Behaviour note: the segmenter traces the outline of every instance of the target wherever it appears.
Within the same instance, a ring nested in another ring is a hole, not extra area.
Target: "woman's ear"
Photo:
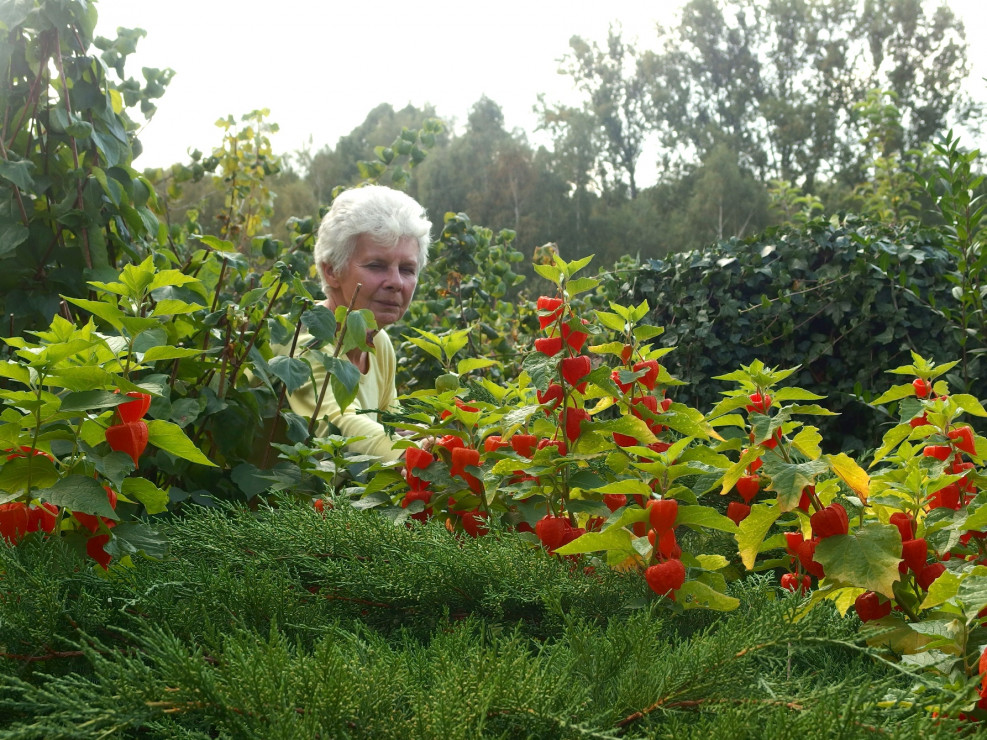
[[[338,288],[340,284],[339,277],[330,262],[323,263],[321,268],[326,285],[332,288]]]

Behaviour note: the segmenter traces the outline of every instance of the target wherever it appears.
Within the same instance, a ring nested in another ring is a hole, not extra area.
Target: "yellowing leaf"
[[[827,455],[826,458],[829,462],[831,468],[858,496],[866,504],[869,492],[869,476],[855,461],[844,453],[836,455]]]
[[[811,460],[819,459],[821,453],[820,443],[823,438],[816,427],[804,427],[792,440],[792,445],[804,455]]]

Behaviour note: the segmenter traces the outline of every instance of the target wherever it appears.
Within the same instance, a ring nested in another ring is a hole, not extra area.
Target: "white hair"
[[[345,269],[353,255],[358,237],[365,234],[382,246],[393,247],[403,238],[412,237],[419,245],[418,266],[420,273],[427,261],[431,226],[424,208],[406,193],[377,184],[345,190],[336,199],[321,221],[314,250],[314,257],[324,292],[328,295],[324,272],[324,265],[331,266],[336,274]]]

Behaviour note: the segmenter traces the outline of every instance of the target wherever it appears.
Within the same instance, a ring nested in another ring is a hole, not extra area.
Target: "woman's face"
[[[327,265],[323,267],[331,305],[335,307],[340,305],[349,306],[353,298],[357,285],[361,284],[353,309],[371,309],[380,328],[398,321],[408,309],[417,283],[419,247],[418,241],[412,237],[402,237],[395,246],[389,247],[378,243],[366,234],[358,236],[353,254],[343,269],[337,272]]]

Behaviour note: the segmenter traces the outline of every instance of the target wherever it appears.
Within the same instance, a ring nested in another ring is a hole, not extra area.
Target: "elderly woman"
[[[346,436],[363,437],[347,446],[353,451],[393,461],[401,457],[403,450],[393,448],[393,441],[377,418],[376,410],[385,410],[395,405],[397,396],[395,384],[396,359],[391,341],[383,328],[399,320],[407,310],[415,290],[419,274],[426,262],[431,226],[421,205],[404,193],[382,186],[366,186],[345,191],[338,196],[320,224],[314,257],[326,298],[323,304],[332,311],[339,306],[371,310],[379,330],[371,338],[372,354],[355,348],[346,355],[361,374],[356,399],[342,412],[331,393],[326,393],[319,415],[318,436],[327,433],[326,418]],[[292,410],[308,419],[312,417],[325,374],[321,363],[313,363],[314,382],[303,387],[289,397]]]

